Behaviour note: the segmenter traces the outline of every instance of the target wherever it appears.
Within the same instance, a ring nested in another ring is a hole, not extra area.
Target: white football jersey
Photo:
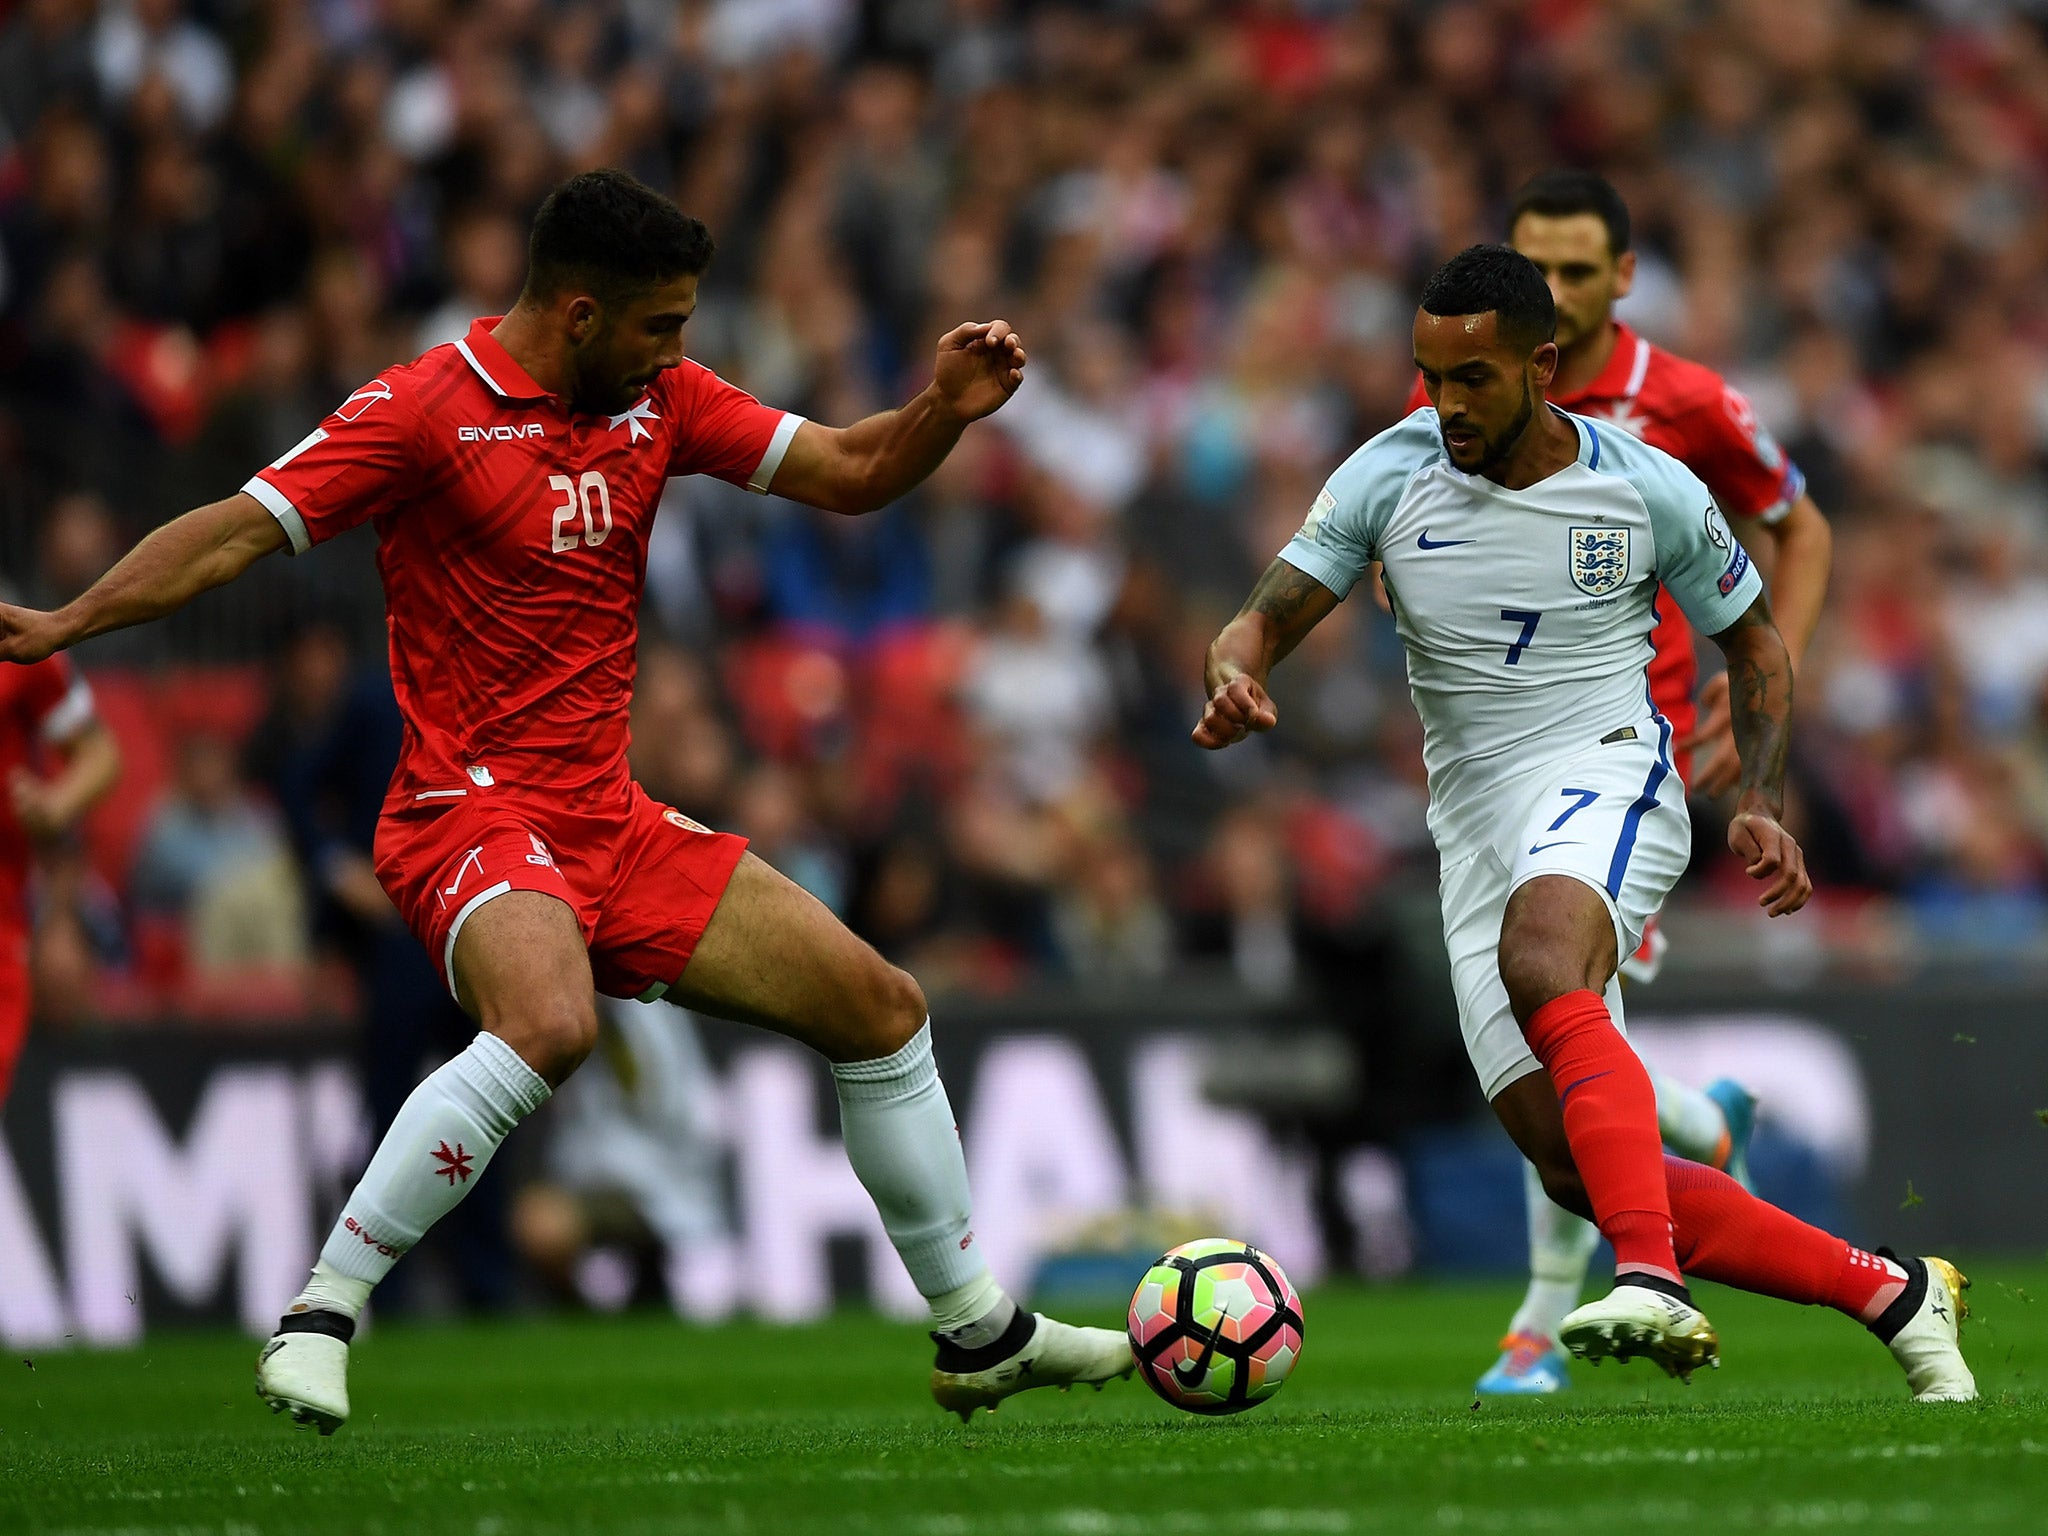
[[[1444,451],[1435,410],[1423,407],[1361,447],[1333,474],[1281,558],[1343,597],[1374,560],[1380,561],[1405,650],[1411,691],[1424,727],[1433,835],[1445,858],[1483,838],[1514,797],[1506,789],[1631,727],[1658,742],[1669,771],[1669,727],[1650,703],[1647,680],[1659,583],[1671,592],[1695,627],[1711,635],[1727,630],[1760,594],[1762,582],[1701,481],[1678,460],[1621,432],[1560,411],[1579,431],[1578,461],[1529,488],[1514,491],[1454,468]]]

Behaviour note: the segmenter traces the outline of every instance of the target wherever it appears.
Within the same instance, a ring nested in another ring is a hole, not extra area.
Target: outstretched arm
[[[1771,614],[1768,597],[1760,595],[1733,625],[1713,637],[1726,657],[1732,726],[1741,765],[1740,794],[1728,835],[1731,849],[1745,860],[1748,875],[1766,884],[1758,903],[1773,917],[1798,910],[1812,893],[1799,845],[1781,825],[1792,711],[1793,675],[1788,652]]]
[[[1273,560],[1238,613],[1210,646],[1204,672],[1209,701],[1192,737],[1197,745],[1213,751],[1234,744],[1250,732],[1270,730],[1277,722],[1277,714],[1264,688],[1272,667],[1292,651],[1304,636],[1337,606],[1340,598],[1325,585],[1282,559]]]
[[[837,430],[807,421],[798,429],[769,487],[773,494],[837,513],[860,514],[885,506],[922,482],[948,455],[968,425],[998,409],[1021,384],[1026,358],[1020,339],[1005,321],[961,325],[940,341],[933,382],[906,405]]]
[[[97,634],[154,620],[178,609],[204,591],[232,580],[260,557],[285,547],[288,538],[280,524],[262,504],[244,492],[200,508],[155,529],[82,595],[51,614],[0,604],[0,661],[34,662]]]

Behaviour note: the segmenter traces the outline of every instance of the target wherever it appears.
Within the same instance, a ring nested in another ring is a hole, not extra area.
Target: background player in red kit
[[[1827,520],[1810,497],[1802,473],[1758,422],[1747,400],[1711,369],[1654,346],[1614,317],[1614,305],[1632,289],[1636,266],[1628,208],[1612,185],[1587,171],[1555,171],[1536,177],[1518,193],[1511,210],[1509,243],[1543,270],[1558,306],[1559,370],[1546,399],[1576,413],[1605,420],[1677,458],[1704,481],[1770,584],[1772,604],[1796,671],[1819,621],[1829,577],[1832,539]],[[1681,776],[1698,792],[1714,797],[1733,787],[1739,776],[1724,673],[1709,679],[1695,707],[1696,660],[1692,632],[1676,602],[1661,601],[1650,674],[1654,703],[1674,726]]]
[[[63,835],[111,788],[119,773],[119,752],[110,733],[96,716],[91,690],[65,657],[50,657],[31,666],[0,668],[0,862],[0,1106],[4,1104],[26,1036],[31,1011],[29,886],[34,843]]]
[[[933,1056],[923,993],[805,893],[726,836],[649,800],[627,775],[627,718],[650,521],[669,477],[700,472],[840,513],[868,512],[907,492],[941,462],[970,422],[999,408],[1021,381],[1025,352],[1004,321],[960,326],[940,342],[933,382],[906,406],[835,431],[763,405],[683,357],[682,333],[713,250],[705,227],[625,174],[597,170],[557,187],[534,219],[526,285],[512,312],[371,381],[239,493],[157,529],[88,592],[53,615],[0,607],[0,659],[34,660],[98,632],[159,617],[280,548],[298,552],[374,517],[386,594],[393,680],[407,732],[375,841],[379,879],[481,1030],[469,1048],[424,1080],[398,1114],[256,1368],[260,1395],[328,1433],[347,1417],[347,1346],[372,1287],[479,1176],[500,1142],[589,1054],[597,1034],[593,987],[619,997],[659,998],[785,1032],[832,1060],[847,1154],[934,1316],[934,1397],[963,1416],[1026,1387],[1102,1381],[1133,1368],[1123,1332],[1075,1328],[1019,1310],[992,1277],[974,1240],[964,1158]]]
[[[1544,273],[1556,304],[1558,368],[1546,399],[1575,413],[1604,420],[1680,460],[1705,483],[1770,584],[1772,606],[1796,674],[1819,619],[1830,570],[1831,532],[1796,466],[1760,425],[1746,399],[1714,371],[1655,346],[1614,317],[1614,305],[1632,289],[1636,264],[1627,205],[1610,183],[1587,171],[1559,170],[1536,176],[1518,192],[1510,209],[1509,243]],[[1568,1384],[1564,1356],[1553,1343],[1556,1325],[1576,1304],[1598,1236],[1591,1226],[1550,1203],[1531,1171],[1525,1181],[1531,1248],[1531,1285],[1479,1390],[1506,1393],[1548,1393]],[[1695,701],[1697,666],[1692,629],[1669,594],[1660,597],[1649,677],[1654,707],[1672,723],[1679,773],[1691,789],[1714,797],[1733,787],[1739,774],[1724,673],[1714,674]],[[1654,1071],[1661,1129],[1675,1152],[1744,1178],[1755,1099],[1727,1078],[1699,1090]],[[1654,979],[1666,942],[1653,917],[1640,947],[1620,968],[1630,982]],[[1428,403],[1419,379],[1409,402],[1411,411]]]

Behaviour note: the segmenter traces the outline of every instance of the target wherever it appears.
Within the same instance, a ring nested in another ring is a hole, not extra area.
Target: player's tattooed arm
[[[1804,905],[1812,890],[1800,848],[1781,824],[1793,702],[1793,672],[1788,652],[1771,614],[1768,598],[1761,594],[1731,627],[1713,636],[1727,659],[1729,704],[1741,768],[1740,794],[1728,833],[1731,849],[1744,859],[1747,872],[1766,886],[1758,901],[1770,916],[1784,915]]]
[[[1744,803],[1754,798],[1774,818],[1782,812],[1784,780],[1789,749],[1793,679],[1789,654],[1773,618],[1767,597],[1760,594],[1732,626],[1713,637],[1726,656],[1732,723],[1742,767],[1740,789]]]
[[[1196,744],[1212,750],[1231,745],[1251,732],[1270,730],[1277,722],[1277,714],[1264,688],[1272,667],[1292,651],[1302,638],[1336,607],[1339,599],[1328,587],[1285,561],[1274,559],[1238,613],[1210,646],[1204,671],[1209,703],[1192,736]]]

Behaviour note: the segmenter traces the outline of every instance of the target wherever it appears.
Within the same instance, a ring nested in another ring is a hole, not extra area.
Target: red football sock
[[[1687,1274],[1793,1302],[1829,1306],[1869,1324],[1903,1291],[1908,1279],[1902,1267],[1803,1222],[1747,1192],[1730,1177],[1708,1167],[1667,1155],[1664,1160],[1679,1263]]]
[[[1535,1011],[1523,1031],[1533,1052],[1547,1069],[1559,1095],[1567,1138],[1599,1228],[1616,1251],[1617,1273],[1644,1272],[1679,1283],[1654,1089],[1645,1068],[1615,1026],[1600,995],[1584,988],[1553,1000]]]

